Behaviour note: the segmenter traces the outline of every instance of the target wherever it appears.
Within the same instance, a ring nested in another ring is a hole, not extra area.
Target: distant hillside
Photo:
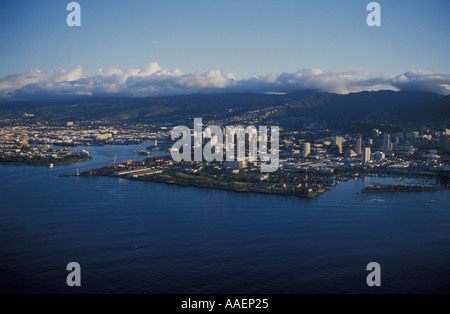
[[[312,117],[332,122],[340,123],[352,122],[356,120],[397,120],[410,119],[408,112],[411,106],[420,112],[430,110],[428,103],[440,100],[442,96],[430,93],[423,92],[407,91],[396,92],[392,91],[380,91],[376,92],[364,92],[342,95],[325,93],[305,99],[295,100],[291,101],[295,108],[287,109],[286,116],[303,116]],[[437,111],[436,116],[442,117],[442,107],[436,106],[432,109]]]
[[[66,101],[24,102],[4,103],[0,105],[0,118],[13,117],[19,117],[25,112],[35,114],[36,118],[49,121],[80,120],[111,120],[116,121],[138,119],[155,119],[171,117],[183,117],[187,115],[194,115],[209,114],[223,111],[227,108],[250,108],[284,103],[281,95],[244,93],[232,93],[228,94],[199,94],[180,96],[152,97],[142,98],[118,98],[82,99]],[[320,94],[313,91],[304,91],[292,94],[295,99],[300,99]]]
[[[262,108],[270,106],[283,106],[272,118],[280,119],[299,118],[310,118],[335,124],[343,125],[360,121],[381,122],[410,122],[450,120],[450,96],[445,97],[432,93],[413,91],[385,91],[353,93],[345,95],[318,92],[308,90],[283,95],[267,94],[239,93],[231,94],[202,94],[146,98],[116,98],[82,99],[67,101],[27,102],[6,103],[0,104],[0,118],[20,117],[25,113],[35,113],[35,119],[46,121],[53,121],[108,120],[112,121],[133,120],[155,120],[167,118],[181,118],[187,115],[226,114],[225,109],[233,108],[233,113],[254,108]]]
[[[395,108],[394,114],[404,121],[431,121],[448,120],[450,116],[450,95],[442,97],[434,101],[408,106],[407,108]]]

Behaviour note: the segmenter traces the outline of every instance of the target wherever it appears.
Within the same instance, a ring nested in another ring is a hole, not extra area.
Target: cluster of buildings
[[[427,161],[435,165],[440,165],[442,161],[446,161],[449,150],[449,141],[450,129],[438,132],[398,132],[394,134],[384,133],[375,128],[370,136],[355,135],[349,134],[332,136],[328,134],[322,137],[316,138],[309,142],[308,139],[300,139],[300,144],[294,146],[290,153],[293,155],[300,155],[305,158],[333,160],[345,160],[354,162],[358,161],[363,164],[376,164],[403,161],[404,162],[413,162],[419,160]],[[286,147],[292,146],[292,139],[285,141]]]
[[[279,166],[277,171],[286,173],[293,172],[311,173],[327,175],[343,171],[369,171],[376,169],[413,172],[434,171],[448,167],[450,129],[438,131],[426,130],[413,130],[409,132],[383,132],[377,129],[362,134],[336,133],[324,128],[322,124],[315,122],[307,122],[298,129],[291,128],[287,129],[280,128]],[[184,117],[182,121],[143,123],[85,122],[67,122],[63,124],[36,123],[23,125],[18,124],[0,127],[0,140],[4,154],[20,148],[4,147],[8,142],[23,146],[40,144],[45,145],[62,146],[118,144],[136,144],[148,140],[158,140],[158,148],[168,151],[177,139],[171,138],[171,131],[176,124],[192,125],[193,117]],[[251,125],[274,125],[264,119],[276,112],[280,108],[270,107],[263,110],[247,111],[243,114],[229,113],[222,118],[211,117],[205,125],[217,125],[222,129],[227,125],[241,125],[245,127]],[[205,163],[206,166],[221,167],[222,171],[247,172],[258,171],[260,163],[247,158],[242,161],[226,161],[225,155],[221,163]],[[199,171],[194,164],[181,164],[185,171]],[[178,166],[167,161],[159,165],[168,168]],[[248,142],[245,151],[247,157],[249,152]],[[38,148],[37,154],[46,152]],[[247,142],[251,136],[247,135]]]
[[[80,123],[68,122],[62,125],[52,125],[38,122],[33,124],[0,127],[0,140],[6,141],[19,138],[27,138],[27,143],[36,144],[46,144],[62,146],[75,146],[106,145],[104,144],[119,145],[137,144],[144,141],[161,137],[167,137],[168,133],[168,128],[163,129],[159,128],[154,130],[147,125],[139,124],[115,124],[98,122]]]
[[[430,139],[430,132],[405,133],[390,134],[374,130],[371,135],[334,134],[326,130],[322,132],[312,131],[285,131],[281,133],[278,170],[273,173],[261,173],[260,166],[260,160],[252,161],[247,158],[241,161],[227,161],[224,155],[223,161],[186,161],[174,162],[170,155],[149,158],[145,161],[131,162],[114,166],[108,169],[106,174],[134,178],[139,178],[168,173],[178,172],[201,177],[219,178],[223,181],[246,180],[259,182],[259,186],[269,189],[277,189],[281,188],[292,189],[307,188],[316,191],[328,186],[332,186],[339,181],[352,179],[362,174],[376,173],[381,174],[390,174],[432,175],[448,168],[447,150],[440,146],[442,136],[447,136],[448,130],[434,133]],[[248,144],[245,151],[248,157]],[[442,156],[437,155],[438,150]],[[201,144],[206,145],[205,140]]]
[[[28,136],[21,136],[13,138],[4,138],[0,145],[0,162],[7,163],[19,163],[35,165],[48,165],[68,163],[73,162],[90,159],[89,152],[84,150],[80,153],[75,153],[66,148],[55,148],[50,145],[28,145]]]

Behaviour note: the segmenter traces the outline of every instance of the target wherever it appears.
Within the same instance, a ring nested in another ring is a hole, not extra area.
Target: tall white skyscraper
[[[369,147],[365,147],[363,151],[363,162],[365,163],[369,163],[371,159],[371,148]]]
[[[311,144],[309,143],[304,143],[303,146],[303,156],[306,157],[310,154],[311,150]]]
[[[335,145],[337,148],[339,154],[342,154],[343,150],[343,140],[342,136],[336,136],[335,139]]]

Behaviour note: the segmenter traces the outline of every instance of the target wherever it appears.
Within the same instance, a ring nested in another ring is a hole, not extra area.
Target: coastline
[[[323,188],[311,190],[310,192],[300,193],[289,191],[275,190],[253,187],[240,188],[231,186],[220,185],[220,181],[215,181],[211,184],[202,184],[191,182],[181,182],[174,180],[171,176],[171,179],[159,179],[155,176],[135,177],[130,177],[124,176],[119,178],[127,179],[131,181],[136,181],[160,183],[171,185],[176,185],[186,187],[192,187],[204,189],[211,189],[228,191],[242,193],[254,193],[270,195],[279,195],[283,196],[296,197],[306,199],[312,199],[317,197],[323,194],[327,189]],[[107,177],[118,178],[114,175],[105,175],[89,174],[85,172],[81,172],[83,173],[68,175],[61,175],[58,177],[62,177],[81,176],[85,177],[92,176]]]
[[[186,187],[192,187],[206,189],[212,189],[229,191],[241,193],[252,193],[276,195],[304,198],[308,199],[312,199],[321,195],[325,192],[325,189],[321,189],[314,192],[315,193],[308,194],[292,193],[280,191],[273,191],[266,189],[256,189],[250,188],[242,189],[230,187],[209,185],[204,185],[192,183],[185,183],[167,180],[168,181],[162,180],[150,179],[128,178],[125,177],[124,179],[135,181],[153,182],[158,183],[163,183],[171,185],[176,185]]]
[[[80,162],[88,161],[92,159],[91,155],[89,158],[80,159],[63,161],[47,161],[42,163],[30,162],[26,162],[6,161],[0,159],[0,164],[5,165],[22,165],[31,166],[48,167],[52,164],[55,166],[72,164]]]
[[[357,192],[357,194],[364,193],[375,193],[380,192],[384,193],[389,192],[387,193],[402,192],[428,192],[437,191],[450,190],[450,188],[429,186],[407,185],[397,185],[372,185],[364,187],[361,191]]]

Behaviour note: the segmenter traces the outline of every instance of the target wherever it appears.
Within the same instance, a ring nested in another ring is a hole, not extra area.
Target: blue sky
[[[13,74],[26,73],[34,69],[49,72],[74,69],[79,65],[82,69],[82,76],[94,76],[99,68],[106,69],[117,68],[125,71],[130,68],[145,69],[150,62],[156,62],[164,69],[179,69],[184,73],[206,73],[212,69],[221,69],[225,73],[232,73],[237,80],[274,73],[293,73],[301,69],[320,69],[337,73],[352,71],[366,71],[374,76],[400,75],[411,70],[420,70],[443,74],[450,73],[450,18],[450,0],[388,0],[379,1],[382,14],[382,27],[369,27],[366,23],[368,1],[358,0],[302,0],[190,0],[132,1],[80,0],[82,27],[70,27],[66,26],[66,5],[71,1],[53,0],[1,0],[0,5],[1,41],[0,56],[0,78]]]

